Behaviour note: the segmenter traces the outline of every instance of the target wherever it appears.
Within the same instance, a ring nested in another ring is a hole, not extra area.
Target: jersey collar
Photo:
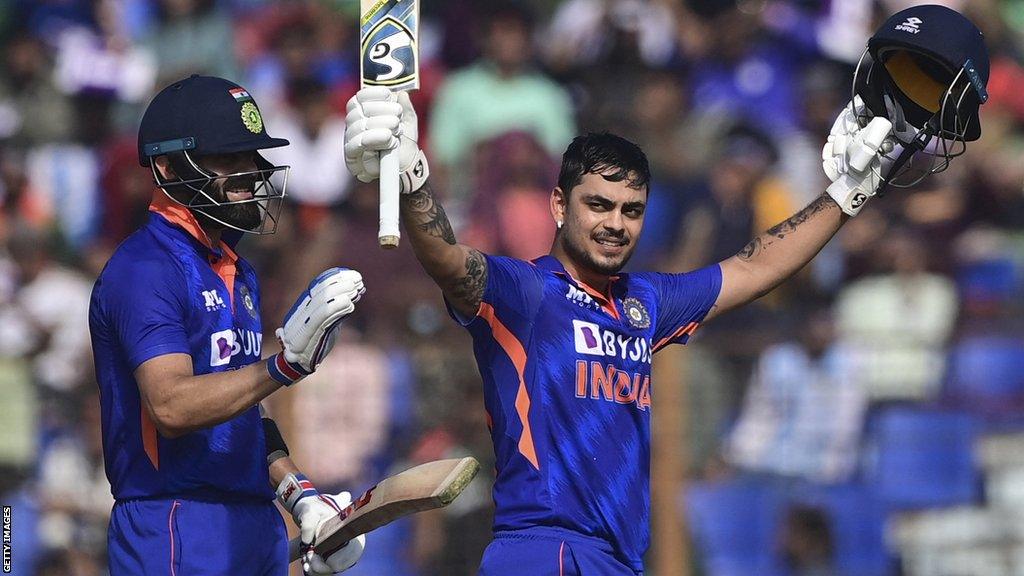
[[[558,259],[551,255],[546,255],[532,260],[532,263],[539,268],[553,272],[575,285],[597,300],[603,309],[614,318],[619,319],[619,313],[612,297],[612,289],[613,283],[620,279],[618,275],[609,276],[609,281],[605,295],[594,288],[572,276]]]
[[[192,212],[186,207],[173,201],[162,190],[156,190],[148,210],[159,215],[170,224],[183,230],[198,242],[211,253],[218,258],[225,256],[232,262],[236,261],[238,257],[233,248],[237,243],[239,235],[230,234],[223,236],[218,247],[213,247],[209,238],[203,230]]]

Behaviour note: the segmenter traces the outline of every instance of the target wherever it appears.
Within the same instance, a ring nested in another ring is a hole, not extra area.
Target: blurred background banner
[[[86,318],[91,285],[115,246],[145,220],[154,185],[136,159],[136,131],[143,108],[160,87],[195,72],[237,80],[259,100],[268,130],[292,144],[266,153],[271,162],[293,166],[284,224],[274,236],[245,239],[239,251],[254,264],[263,283],[263,323],[271,331],[308,279],[329,264],[360,269],[369,289],[331,358],[309,381],[269,400],[298,461],[323,489],[362,490],[378,478],[422,461],[473,454],[485,464],[477,482],[448,509],[416,516],[375,531],[352,575],[461,576],[474,574],[490,533],[493,459],[470,337],[447,318],[438,289],[417,265],[407,243],[385,255],[376,248],[377,188],[350,178],[343,162],[344,104],[359,86],[356,0],[5,0],[0,8],[0,499],[14,509],[13,574],[95,576],[106,573],[106,525],[112,502],[101,461],[99,411]],[[984,137],[948,171],[872,203],[798,276],[765,298],[703,327],[691,344],[658,354],[654,392],[653,539],[647,573],[656,576],[745,576],[1024,575],[1024,48],[1024,2],[1017,0],[944,1],[982,28],[992,54],[991,99],[983,108]],[[421,90],[414,92],[421,137],[460,240],[487,252],[531,259],[546,252],[555,230],[547,209],[563,149],[579,131],[614,131],[639,143],[649,154],[653,171],[644,235],[630,268],[683,271],[726,258],[825,190],[819,152],[837,111],[850,99],[853,68],[869,34],[886,16],[916,2],[905,0],[423,0],[421,36]]]

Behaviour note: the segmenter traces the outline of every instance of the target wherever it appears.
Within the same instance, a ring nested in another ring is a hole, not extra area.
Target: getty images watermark
[[[3,573],[11,573],[12,569],[12,537],[11,533],[12,515],[12,510],[11,506],[4,505],[2,509],[3,533],[2,531],[3,554]]]

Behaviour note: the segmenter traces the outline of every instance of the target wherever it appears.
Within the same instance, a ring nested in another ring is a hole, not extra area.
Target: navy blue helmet
[[[982,135],[978,107],[988,99],[986,88],[989,75],[989,57],[982,33],[970,20],[952,9],[938,5],[918,5],[898,12],[887,19],[869,40],[856,72],[853,87],[854,94],[862,98],[867,110],[862,119],[865,124],[873,116],[883,116],[892,121],[894,133],[900,145],[894,167],[887,176],[887,183],[896,186],[914,185],[927,175],[945,170],[952,158],[965,152],[966,142],[977,140]]]
[[[267,132],[259,109],[250,94],[238,84],[222,78],[193,75],[162,89],[149,104],[140,123],[138,146],[140,165],[151,168],[157,184],[172,200],[221,225],[244,232],[262,234],[275,232],[285,192],[289,167],[273,165],[259,154],[259,150],[289,145],[288,140],[271,137]],[[202,158],[207,155],[246,152],[253,152],[257,171],[231,174],[216,174],[202,167]],[[252,187],[252,198],[230,202],[215,192],[217,181],[243,184]],[[176,178],[164,178],[152,160],[166,155]],[[242,223],[231,214],[245,216]],[[273,181],[280,179],[280,187]]]

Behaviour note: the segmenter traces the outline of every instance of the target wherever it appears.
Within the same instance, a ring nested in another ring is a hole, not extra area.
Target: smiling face
[[[255,152],[248,151],[236,153],[203,155],[194,160],[204,172],[224,176],[213,179],[202,188],[209,200],[196,193],[197,188],[179,187],[174,194],[177,199],[187,205],[192,204],[193,198],[200,216],[206,216],[245,230],[253,230],[261,225],[262,219],[260,207],[258,201],[253,201],[259,176]],[[166,156],[157,157],[157,166],[165,178],[173,179],[177,176]],[[210,199],[220,205],[211,205]]]
[[[646,186],[639,188],[631,187],[630,179],[615,181],[605,178],[618,173],[617,167],[600,173],[589,173],[582,176],[581,182],[566,194],[560,187],[553,191],[551,201],[552,214],[557,222],[563,223],[556,236],[555,251],[561,251],[571,262],[577,274],[586,281],[586,276],[610,276],[622,269],[634,252],[643,224],[647,198]]]
[[[259,205],[256,201],[243,202],[254,198],[258,169],[253,152],[239,152],[241,153],[205,155],[196,161],[204,170],[220,175],[245,173],[238,176],[214,179],[206,189],[207,194],[216,201],[225,205],[204,209],[213,217],[246,230],[254,230],[260,225],[262,220]]]

